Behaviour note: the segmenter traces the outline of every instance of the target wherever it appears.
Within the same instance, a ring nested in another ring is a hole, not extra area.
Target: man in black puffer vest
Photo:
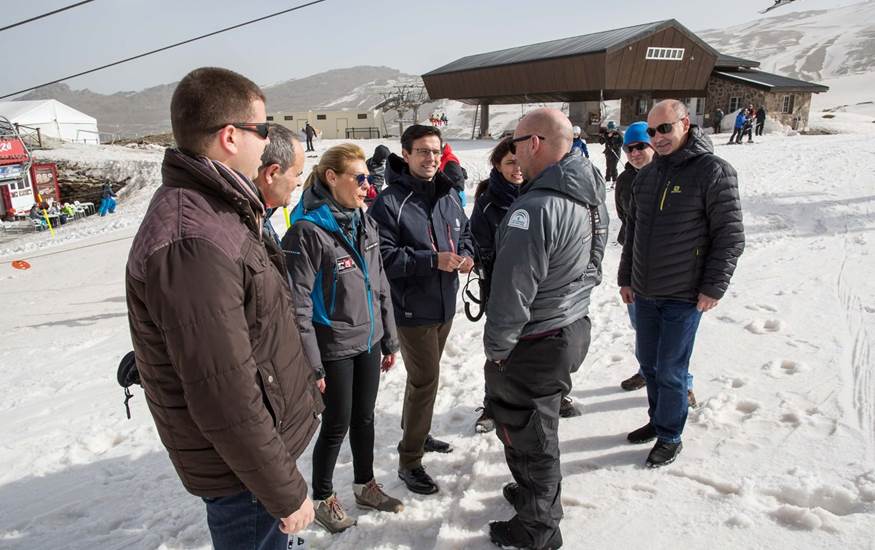
[[[638,173],[633,189],[618,277],[621,297],[626,304],[635,303],[637,356],[646,380],[650,422],[627,436],[631,443],[643,443],[658,439],[647,459],[647,467],[659,467],[673,462],[682,448],[681,436],[687,415],[687,392],[686,379],[695,336],[702,313],[715,307],[726,291],[744,245],[744,234],[736,171],[728,162],[714,155],[712,143],[697,126],[691,126],[687,108],[678,100],[665,100],[654,106],[648,117],[648,133],[658,157]]]

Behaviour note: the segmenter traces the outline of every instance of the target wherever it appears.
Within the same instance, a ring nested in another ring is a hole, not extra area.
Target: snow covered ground
[[[649,447],[627,445],[624,434],[646,422],[645,391],[623,392],[618,382],[635,372],[631,330],[614,281],[620,250],[614,243],[606,251],[604,280],[592,299],[593,343],[571,393],[585,414],[560,423],[566,548],[875,548],[875,377],[873,373],[875,233],[875,124],[862,114],[838,113],[822,122],[846,133],[820,136],[766,136],[753,145],[717,146],[717,152],[738,168],[748,244],[726,298],[702,320],[692,365],[700,408],[691,412],[684,437],[685,448],[676,464],[653,472],[642,467]],[[183,490],[160,443],[140,389],[134,389],[131,420],[126,419],[114,373],[120,357],[130,349],[122,276],[130,243],[155,185],[141,185],[127,193],[114,216],[93,218],[67,229],[54,241],[46,234],[30,235],[0,246],[0,335],[0,547],[14,549],[54,548],[77,549],[134,548],[197,549],[210,547],[203,504]],[[452,455],[428,455],[425,464],[443,488],[437,496],[422,497],[407,492],[394,473],[404,379],[403,365],[385,375],[378,403],[376,473],[388,493],[402,497],[407,509],[399,515],[352,512],[359,526],[334,537],[315,527],[305,532],[310,548],[487,549],[486,522],[512,515],[499,490],[510,478],[497,437],[473,433],[474,411],[482,399],[482,323],[467,322],[460,306],[444,359],[432,433],[455,444]],[[91,161],[128,175],[155,174],[161,154],[100,148]],[[459,142],[453,144],[474,182],[487,173],[486,159],[493,142]],[[345,445],[336,470],[335,485],[342,501],[351,505],[352,458]],[[9,267],[12,259],[29,259],[33,269],[23,272]],[[600,145],[589,146],[597,166],[605,168]],[[298,463],[309,479],[310,452]],[[365,141],[360,144],[370,153],[380,141]]]

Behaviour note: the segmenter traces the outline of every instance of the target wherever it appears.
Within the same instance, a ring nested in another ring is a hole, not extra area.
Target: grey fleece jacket
[[[513,203],[499,226],[496,238],[496,255],[493,284],[487,306],[484,345],[487,358],[493,361],[505,360],[521,338],[534,337],[566,326],[587,315],[591,290],[601,282],[602,260],[608,234],[608,214],[605,204],[605,184],[603,175],[575,149],[523,187],[519,198]]]

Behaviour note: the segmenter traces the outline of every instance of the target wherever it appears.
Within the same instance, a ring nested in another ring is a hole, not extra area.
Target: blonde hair
[[[314,184],[316,179],[325,182],[325,173],[330,169],[339,174],[345,170],[349,163],[359,160],[366,161],[366,157],[364,151],[357,145],[350,143],[345,143],[330,148],[324,152],[318,163],[313,169],[304,184],[304,188],[308,188]]]

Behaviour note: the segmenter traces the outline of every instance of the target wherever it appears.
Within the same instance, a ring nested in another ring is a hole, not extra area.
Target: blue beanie
[[[635,143],[644,143],[651,144],[650,138],[647,132],[647,123],[643,121],[639,121],[632,124],[627,127],[624,138],[624,146],[625,146]]]

